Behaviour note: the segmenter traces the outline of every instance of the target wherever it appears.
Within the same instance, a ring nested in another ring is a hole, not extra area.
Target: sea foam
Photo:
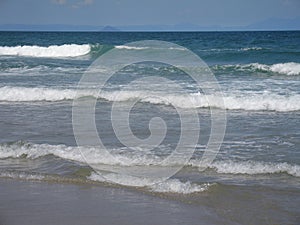
[[[228,161],[218,161],[213,163],[209,167],[215,170],[219,173],[232,174],[246,174],[250,175],[261,174],[265,174],[286,173],[296,177],[300,177],[300,166],[298,165],[292,165],[285,162],[279,163],[273,162],[269,162],[247,161],[238,161],[238,162],[230,160],[226,160]]]
[[[78,93],[76,89],[57,89],[37,87],[33,88],[23,87],[12,87],[6,86],[0,88],[0,101],[13,102],[25,102],[48,101],[54,101],[71,100],[75,99],[76,96],[79,97],[94,95],[95,95],[93,90],[78,91]]]
[[[60,57],[76,57],[88,54],[89,53],[91,49],[90,45],[86,44],[81,45],[73,44],[65,44],[63,45],[52,45],[47,47],[39,46],[30,46],[26,45],[22,46],[16,46],[12,47],[4,46],[0,46],[0,55],[20,56],[35,57],[55,57],[53,58]]]
[[[272,93],[268,94],[264,93],[256,93],[245,95],[240,95],[233,93],[227,93],[222,97],[215,95],[204,95],[200,93],[191,93],[187,95],[181,94],[180,93],[172,94],[167,92],[135,91],[103,91],[99,94],[97,90],[89,89],[85,90],[67,89],[59,89],[36,87],[37,88],[21,87],[15,87],[5,86],[0,88],[0,101],[5,102],[28,102],[49,101],[54,102],[56,101],[71,100],[82,97],[91,97],[100,99],[104,99],[108,101],[117,101],[121,102],[137,100],[142,102],[154,104],[171,105],[176,107],[188,109],[195,108],[206,108],[210,107],[234,110],[254,110],[277,111],[281,112],[296,111],[300,110],[300,94],[291,95],[291,96]]]
[[[274,64],[268,67],[267,65],[266,70],[271,70],[269,71],[276,72],[281,74],[292,75],[300,75],[300,63],[297,63],[292,62],[288,63],[284,63]]]
[[[122,184],[124,179],[129,186],[137,186],[142,187],[147,186],[147,189],[152,192],[163,193],[189,194],[206,191],[210,186],[212,185],[207,183],[203,184],[200,184],[192,183],[189,181],[184,182],[178,179],[156,180],[156,181],[151,179],[134,177],[120,174],[112,174],[114,173],[107,175],[106,173],[106,180],[104,177],[97,173],[94,172],[87,178],[93,181],[105,182],[109,182],[111,180]]]
[[[73,147],[62,145],[36,144],[21,142],[15,142],[17,143],[3,144],[0,145],[0,159],[11,158],[23,158],[34,159],[49,155],[51,154],[66,160],[76,161],[80,163],[85,163],[85,159],[81,155],[80,151],[86,154],[92,154],[95,159],[93,163],[99,163],[108,165],[117,166],[116,161],[110,161],[102,157],[97,152],[97,148],[91,147]],[[104,175],[106,178],[97,173],[94,172],[86,178],[93,181],[111,183],[112,181],[123,184],[125,179],[127,186],[136,186],[143,187],[147,186],[147,190],[152,192],[167,193],[188,194],[205,191],[209,188],[210,184],[198,184],[187,181],[185,182],[178,179],[170,179],[166,180],[137,177],[121,174],[112,173]],[[144,165],[144,166],[156,164],[159,164],[160,159],[148,158],[130,154],[124,155],[124,151],[120,149],[122,154],[114,156],[118,158],[118,165],[129,166]],[[44,180],[48,178],[42,174],[34,174],[22,172],[0,171],[0,177],[6,177],[15,179],[36,180]]]
[[[0,159],[11,158],[20,158],[25,156],[30,159],[34,159],[52,154],[63,159],[76,161],[82,163],[86,162],[81,153],[84,153],[85,156],[92,155],[93,161],[89,161],[89,163],[116,166],[177,166],[179,162],[173,161],[169,164],[161,164],[163,158],[156,156],[143,154],[143,151],[137,151],[133,153],[123,148],[114,149],[114,156],[118,160],[111,160],[108,158],[102,157],[101,151],[95,147],[83,147],[59,145],[40,144],[36,144],[24,142],[16,142],[14,143],[0,144]],[[296,177],[300,177],[300,165],[292,164],[285,162],[273,162],[251,161],[218,160],[207,166],[218,173],[231,174],[247,174],[251,175],[260,174],[267,174],[286,173]],[[192,159],[184,166],[189,166],[197,168],[200,167],[200,160],[196,159]],[[150,180],[138,180],[134,182],[145,182],[145,185],[149,184]],[[112,177],[114,180],[120,178],[116,177]],[[143,185],[143,183],[139,183],[139,187]],[[163,151],[165,146],[162,146]],[[94,178],[100,181],[99,178]]]
[[[228,69],[232,69],[243,72],[243,71],[248,72],[269,72],[282,75],[293,76],[300,75],[300,63],[290,62],[286,63],[284,63],[272,64],[271,65],[256,63],[244,64],[224,65],[218,65],[212,68],[219,70],[218,69],[224,70]]]

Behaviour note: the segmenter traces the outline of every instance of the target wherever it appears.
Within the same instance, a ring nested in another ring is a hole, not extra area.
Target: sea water
[[[255,199],[258,192],[279,209],[258,208],[256,212],[266,210],[266,217],[272,221],[289,224],[296,224],[299,218],[300,146],[300,32],[188,32],[184,33],[162,32],[131,33],[127,32],[58,32],[0,32],[0,176],[16,179],[68,181],[70,179],[80,182],[109,183],[89,166],[82,154],[94,156],[94,162],[107,170],[117,167],[136,168],[148,166],[160,166],[161,159],[172,153],[180,137],[180,120],[175,107],[181,108],[187,113],[192,110],[197,110],[201,129],[199,141],[191,158],[176,175],[165,181],[151,186],[143,179],[136,179],[119,176],[119,180],[125,179],[129,186],[145,186],[143,192],[173,194],[186,198],[190,195],[200,196],[207,194],[222,207],[223,201],[236,201],[227,207],[237,208],[244,207],[249,199]],[[143,40],[156,40],[172,42],[190,50],[199,56],[209,67],[215,76],[222,90],[224,105],[212,99],[208,104],[203,94],[190,79],[175,68],[159,64],[137,64],[124,68],[107,86],[103,92],[95,94],[95,86],[77,90],[78,83],[92,62],[109,50],[140,51],[140,47],[127,46],[125,43]],[[162,117],[168,128],[164,141],[151,152],[145,145],[130,149],[122,144],[115,135],[111,122],[111,111],[113,102],[118,102],[120,107],[130,104],[133,100],[137,102],[131,111],[130,126],[136,136],[143,139],[150,135],[149,122],[153,117]],[[107,148],[118,158],[118,164],[98,154],[96,147],[86,146],[77,147],[72,124],[72,103],[78,97],[97,99],[95,120],[99,135]],[[226,110],[227,119],[225,136],[219,152],[213,162],[209,164],[205,170],[200,170],[200,162],[210,134],[211,124],[210,108]],[[144,75],[157,75],[171,79],[187,92],[183,93],[160,83],[136,86],[132,89],[122,90],[123,85]],[[227,193],[229,189],[231,194],[219,199],[220,193]],[[193,99],[193,105],[186,98],[186,93]],[[249,197],[238,193],[246,189]],[[197,204],[206,204],[209,208],[209,203],[195,200]],[[164,167],[172,167],[178,162],[174,162]]]

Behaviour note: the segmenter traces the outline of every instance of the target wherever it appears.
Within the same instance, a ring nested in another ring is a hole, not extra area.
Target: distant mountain
[[[219,25],[211,26],[203,26],[187,23],[178,24],[172,25],[148,25],[128,26],[124,26],[118,27],[124,31],[242,31],[265,30],[265,31],[272,30],[300,30],[300,17],[292,19],[272,18],[255,23],[245,26],[217,26]]]
[[[0,30],[5,31],[99,31],[104,28],[103,26],[99,26],[79,25],[72,25],[56,24],[36,25],[13,24],[3,24],[5,25],[0,25]]]
[[[116,26],[100,26],[78,25],[63,25],[59,24],[37,25],[12,24],[0,25],[0,30],[5,31],[90,31],[107,32],[130,31],[240,31],[269,30],[300,30],[300,17],[292,19],[288,19],[272,18],[265,20],[246,26],[233,26],[229,27],[217,26],[202,26],[189,23],[185,23],[172,25],[138,25]]]
[[[225,29],[220,26],[201,26],[190,23],[180,23],[182,24],[166,25],[137,25],[119,26],[118,28],[123,31],[217,31]]]
[[[70,25],[56,24],[38,25],[34,25],[14,24],[3,24],[5,25],[0,25],[0,30],[5,31],[104,31],[106,32],[119,31],[121,30],[117,28],[112,26],[99,26],[79,25]]]

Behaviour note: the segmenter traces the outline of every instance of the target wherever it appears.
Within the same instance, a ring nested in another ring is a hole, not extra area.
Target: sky
[[[113,26],[144,25],[163,25],[186,24],[193,24],[201,26],[220,26],[224,27],[233,26],[244,26],[268,19],[273,18],[289,19],[300,18],[300,0],[0,0],[0,24],[24,24],[29,25],[36,24],[40,25],[51,24],[83,25],[102,26],[108,25]]]

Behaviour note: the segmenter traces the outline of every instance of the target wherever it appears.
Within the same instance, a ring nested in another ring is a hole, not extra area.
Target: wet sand
[[[300,221],[299,210],[300,197],[298,190],[280,190],[266,187],[217,185],[208,191],[190,195],[149,193],[140,190],[118,186],[87,184],[59,183],[9,179],[0,178],[0,225],[47,225],[53,224],[57,225],[98,224],[126,225],[145,224],[155,224],[159,225],[176,224],[234,225],[241,224],[271,224],[296,224]]]
[[[46,225],[51,224],[62,225],[93,224],[120,224],[124,225],[128,224],[159,224],[163,225],[170,224],[218,224],[222,221],[215,217],[214,213],[198,205],[188,204],[142,193],[136,191],[119,188],[85,185],[80,185],[40,182],[35,182],[19,180],[4,179],[0,179],[0,225]]]

